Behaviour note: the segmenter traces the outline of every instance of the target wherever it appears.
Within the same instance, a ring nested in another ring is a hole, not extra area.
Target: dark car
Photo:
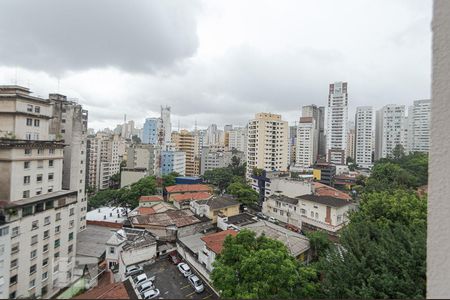
[[[169,259],[173,264],[177,265],[182,261],[180,257],[178,255],[176,251],[172,251],[174,252],[169,253]]]
[[[257,217],[261,219],[266,220],[268,219],[267,216],[262,213],[263,212],[258,212],[256,215]]]

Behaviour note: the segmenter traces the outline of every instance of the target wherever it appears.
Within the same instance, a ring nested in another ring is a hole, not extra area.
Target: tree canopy
[[[222,298],[247,299],[294,298],[315,297],[318,286],[318,276],[314,269],[303,266],[290,255],[285,245],[278,241],[270,239],[264,236],[256,237],[254,232],[247,230],[242,230],[235,237],[227,236],[221,253],[216,259],[211,277],[214,286],[220,293]]]

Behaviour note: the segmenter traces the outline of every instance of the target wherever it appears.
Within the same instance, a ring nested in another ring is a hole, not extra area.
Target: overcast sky
[[[293,0],[248,0],[180,1],[58,0],[1,0],[0,5],[0,84],[19,84],[29,87],[37,95],[46,97],[49,93],[58,92],[79,100],[89,111],[89,126],[97,129],[114,126],[122,122],[124,113],[141,125],[145,118],[158,116],[161,104],[172,106],[172,127],[193,128],[196,119],[200,128],[215,123],[221,126],[228,124],[243,125],[259,111],[279,113],[292,124],[300,115],[300,106],[308,104],[326,105],[328,84],[335,81],[348,81],[350,113],[354,113],[356,106],[371,105],[377,108],[390,103],[410,105],[414,99],[430,98],[431,54],[431,0],[311,0],[307,1]]]

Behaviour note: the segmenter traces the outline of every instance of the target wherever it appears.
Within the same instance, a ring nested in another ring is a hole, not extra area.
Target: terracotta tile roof
[[[155,202],[164,201],[162,196],[158,195],[153,195],[149,196],[142,196],[139,198],[139,202]]]
[[[123,282],[116,283],[112,283],[102,287],[96,287],[74,298],[75,299],[129,299],[130,297],[127,291]]]
[[[140,207],[139,206],[138,211],[140,215],[145,215],[152,214],[156,213],[155,209],[151,207]]]
[[[318,182],[314,182],[314,195],[319,196],[328,196],[345,200],[352,200],[351,196],[343,192],[331,187],[324,184]]]
[[[170,200],[174,201],[179,202],[187,200],[205,200],[211,198],[212,196],[210,193],[206,192],[196,192],[192,193],[174,194],[170,196]]]
[[[203,184],[178,184],[180,185],[169,186],[165,188],[168,193],[176,193],[195,192],[211,192],[212,189],[207,185]]]
[[[205,242],[206,247],[217,254],[219,254],[222,250],[224,241],[227,235],[237,236],[237,232],[233,230],[226,230],[220,232],[206,235],[201,238],[201,240]]]

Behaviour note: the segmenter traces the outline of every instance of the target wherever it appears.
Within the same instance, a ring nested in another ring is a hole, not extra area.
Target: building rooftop
[[[290,204],[297,205],[298,203],[298,199],[299,195],[297,198],[293,198],[282,195],[273,195],[268,198],[276,199],[276,200]]]
[[[212,251],[217,254],[221,253],[225,239],[228,235],[236,236],[237,232],[234,230],[227,230],[223,231],[206,235],[201,238],[202,241],[205,242],[206,247],[210,249]]]
[[[212,190],[208,185],[202,184],[179,184],[177,185],[169,186],[165,188],[168,193],[176,193],[195,192],[209,192]]]
[[[314,195],[321,196],[329,196],[346,200],[352,200],[351,196],[346,193],[324,184],[318,182],[314,182],[313,184],[314,188]]]
[[[196,201],[200,204],[208,205],[211,210],[215,210],[224,208],[241,204],[238,201],[231,197],[227,196],[215,196],[210,199],[206,200],[202,200]]]
[[[302,195],[295,198],[310,201],[334,207],[342,207],[347,205],[351,205],[354,203],[353,202],[346,200],[329,196],[309,195]]]
[[[184,209],[180,210],[169,210],[165,212],[150,215],[146,215],[134,216],[130,218],[131,223],[138,226],[140,225],[144,225],[164,227],[174,225],[178,227],[182,227],[202,222],[199,218],[195,216],[193,212],[189,209]]]
[[[307,251],[310,247],[309,239],[306,237],[300,234],[284,228],[267,221],[258,221],[258,222],[246,225],[241,228],[249,229],[254,232],[259,236],[265,234],[266,237],[277,240],[281,242],[286,245],[291,255],[295,257]]]
[[[127,218],[127,211],[130,212],[130,210],[126,208],[120,207],[101,207],[87,212],[86,216],[86,220],[89,221],[102,221],[116,223],[123,223]]]
[[[142,196],[139,198],[139,202],[159,202],[164,201],[163,197],[160,195],[153,195],[149,196]]]
[[[136,295],[133,290],[133,295],[129,294],[125,286],[124,282],[119,282],[115,283],[111,283],[107,285],[99,287],[95,287],[82,294],[78,296],[74,297],[74,299],[137,299]]]
[[[154,202],[158,204],[156,204],[150,207],[137,207],[128,214],[129,217],[134,216],[141,215],[145,215],[159,213],[164,212],[169,210],[173,210],[177,209],[171,204],[166,202],[159,202],[161,203]]]
[[[171,200],[178,202],[184,201],[187,200],[206,200],[212,197],[212,194],[208,192],[195,192],[191,193],[187,193],[179,194],[175,194],[170,197],[170,201]]]
[[[106,250],[106,244],[109,239],[114,235],[115,230],[108,227],[93,225],[88,224],[85,230],[81,231],[77,236],[76,255],[79,256],[88,256],[93,257],[100,258]]]
[[[257,222],[257,218],[255,216],[245,212],[234,216],[227,217],[227,224],[232,224],[238,226],[242,226],[253,223]]]

